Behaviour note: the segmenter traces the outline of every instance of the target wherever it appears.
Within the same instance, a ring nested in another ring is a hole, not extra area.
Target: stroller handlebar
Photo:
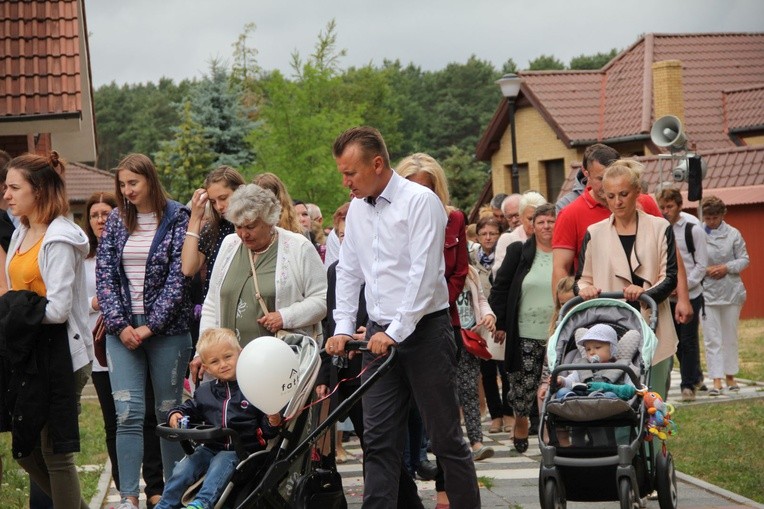
[[[650,308],[649,326],[654,332],[656,329],[658,317],[657,308],[657,304],[654,299],[645,293],[641,293],[638,300]],[[557,323],[558,325],[566,314],[575,306],[584,301],[584,299],[579,296],[575,296],[562,306],[559,314]],[[624,299],[624,295],[623,292],[603,292],[596,298]]]
[[[180,442],[187,454],[192,454],[194,450],[191,441],[199,443],[202,442],[220,440],[227,438],[231,439],[238,457],[242,459],[246,458],[248,455],[238,433],[233,429],[216,426],[201,424],[193,425],[189,428],[173,428],[163,422],[156,427],[156,434],[160,437],[172,441]]]
[[[345,351],[349,352],[350,351],[366,351],[368,342],[359,340],[351,340],[346,343],[345,347]]]

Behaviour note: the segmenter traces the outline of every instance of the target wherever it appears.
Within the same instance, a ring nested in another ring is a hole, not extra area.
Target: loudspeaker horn
[[[700,180],[705,179],[707,172],[707,164],[706,160],[694,154],[688,154],[686,158],[682,159],[672,172],[673,179],[677,182],[688,182],[693,173],[692,169],[694,165],[697,169],[694,172],[694,176]],[[697,162],[693,164],[692,160]]]
[[[675,116],[671,115],[667,115],[656,120],[651,129],[650,136],[652,141],[659,147],[670,147],[676,150],[683,150],[686,144],[687,138],[682,127],[682,122]]]

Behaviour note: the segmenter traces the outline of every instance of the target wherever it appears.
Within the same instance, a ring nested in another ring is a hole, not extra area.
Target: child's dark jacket
[[[244,397],[236,381],[226,382],[214,380],[203,384],[197,388],[193,398],[174,408],[168,414],[168,420],[175,413],[181,413],[190,417],[191,423],[197,424],[201,423],[229,428],[238,432],[245,447],[249,453],[264,449],[268,440],[276,435],[276,428],[269,425],[267,416]],[[215,450],[234,450],[233,444],[229,438],[224,441],[206,442],[206,446]]]

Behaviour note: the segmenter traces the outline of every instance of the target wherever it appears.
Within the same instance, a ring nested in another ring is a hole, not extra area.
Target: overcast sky
[[[232,46],[246,23],[253,22],[258,26],[250,44],[259,50],[258,63],[265,69],[289,70],[290,53],[311,54],[318,34],[332,18],[336,20],[339,47],[348,50],[342,66],[381,65],[384,59],[398,59],[404,64],[413,63],[427,70],[438,70],[451,62],[463,63],[473,54],[499,67],[511,57],[520,69],[527,68],[529,61],[541,55],[553,55],[567,65],[572,57],[628,47],[643,33],[730,32],[764,32],[764,0],[357,0],[353,1],[333,0],[85,0],[94,86],[114,81],[120,84],[155,81],[164,76],[177,80],[203,76],[212,58],[231,59]]]

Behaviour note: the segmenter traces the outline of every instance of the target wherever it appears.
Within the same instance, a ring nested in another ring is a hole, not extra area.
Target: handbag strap
[[[266,304],[260,293],[257,275],[255,270],[254,255],[249,249],[248,257],[252,272],[253,279],[255,292],[254,293],[255,298],[258,302],[263,310],[264,316],[268,314],[269,312]],[[319,335],[318,328],[318,324],[312,324],[312,337],[317,340]]]
[[[257,275],[255,270],[254,255],[250,250],[246,250],[248,251],[248,257],[252,272],[253,279],[255,292],[254,293],[255,298],[261,307],[265,317],[269,312],[266,304],[260,293]]]

